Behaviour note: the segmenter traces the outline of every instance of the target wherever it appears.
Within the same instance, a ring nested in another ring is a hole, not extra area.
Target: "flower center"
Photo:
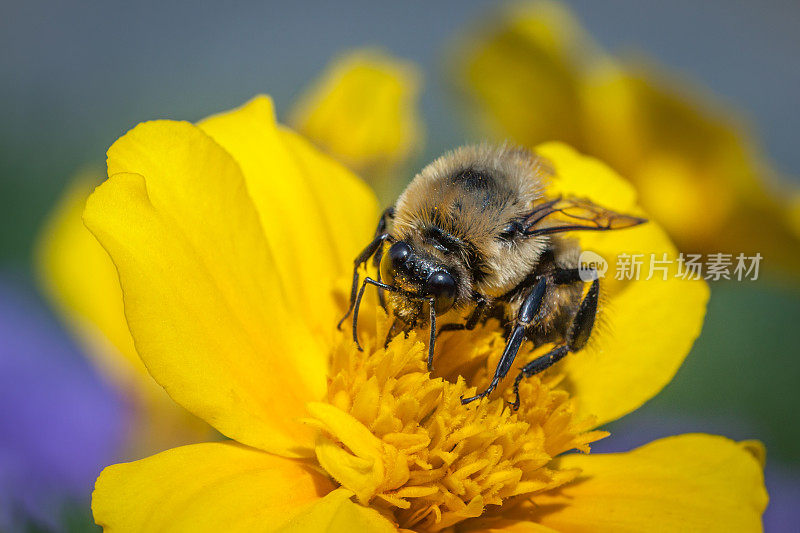
[[[519,411],[509,409],[511,376],[491,398],[463,406],[459,398],[472,393],[463,375],[472,387],[485,385],[503,348],[503,339],[492,325],[469,332],[445,333],[437,343],[434,377],[426,371],[426,347],[413,332],[406,339],[401,333],[383,348],[389,321],[380,309],[374,319],[364,315],[360,337],[365,352],[358,352],[348,334],[342,334],[333,351],[327,401],[309,404],[310,422],[321,430],[315,450],[319,463],[341,485],[353,491],[362,504],[374,506],[395,521],[400,527],[436,531],[530,497],[568,482],[579,473],[573,470],[560,470],[550,462],[557,455],[574,448],[588,453],[590,443],[606,435],[605,431],[590,431],[593,420],[575,421],[573,402],[566,392],[557,388],[561,376],[531,377],[520,386],[521,402]]]

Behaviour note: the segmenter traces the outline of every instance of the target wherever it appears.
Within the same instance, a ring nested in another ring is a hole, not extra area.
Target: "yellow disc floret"
[[[465,519],[489,513],[513,498],[528,497],[570,481],[579,473],[574,470],[559,470],[550,463],[555,456],[571,449],[589,452],[588,443],[607,435],[601,431],[585,431],[592,426],[591,420],[576,421],[570,396],[558,387],[560,376],[534,377],[523,382],[521,409],[514,411],[507,406],[508,389],[495,394],[496,398],[463,407],[459,399],[470,392],[463,376],[467,376],[473,388],[484,384],[488,367],[494,368],[502,341],[496,327],[479,328],[471,332],[459,332],[443,340],[436,356],[445,375],[431,376],[426,367],[426,348],[413,331],[408,337],[396,336],[385,348],[374,340],[384,338],[389,325],[384,314],[379,312],[372,335],[364,329],[363,352],[358,351],[346,333],[333,350],[327,400],[308,406],[313,418],[309,422],[321,429],[315,452],[320,464],[336,481],[354,492],[361,502],[380,509],[401,527],[435,532]]]

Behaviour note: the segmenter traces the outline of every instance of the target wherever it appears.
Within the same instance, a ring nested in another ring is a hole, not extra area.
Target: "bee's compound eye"
[[[448,272],[439,270],[430,275],[426,283],[427,294],[435,298],[435,309],[437,313],[443,313],[449,310],[453,306],[455,298],[456,290],[455,280]]]
[[[403,241],[398,241],[391,246],[388,251],[383,257],[380,264],[381,281],[390,285],[395,285],[397,276],[407,276],[405,265],[412,253],[411,247]]]
[[[393,266],[396,268],[404,264],[412,253],[412,251],[409,245],[402,241],[398,241],[391,246],[388,252],[389,257]]]

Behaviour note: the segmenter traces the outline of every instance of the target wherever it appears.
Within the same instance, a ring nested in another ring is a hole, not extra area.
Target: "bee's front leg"
[[[366,264],[368,260],[379,252],[384,241],[390,237],[386,230],[388,221],[394,217],[394,208],[393,206],[386,209],[382,214],[377,225],[375,235],[373,239],[354,260],[354,266],[349,307],[346,313],[342,318],[337,325],[337,329],[341,329],[343,323],[353,311],[357,295],[359,282],[359,275],[358,270],[362,265]]]
[[[392,292],[397,292],[396,288],[373,279],[369,277],[366,277],[361,285],[360,291],[358,289],[357,295],[354,301],[354,306],[352,326],[352,334],[354,343],[359,351],[364,351],[358,340],[358,321],[361,302],[366,288],[368,284],[376,286],[377,288],[386,290]]]
[[[525,330],[532,322],[540,309],[547,287],[547,277],[541,277],[525,298],[520,306],[514,325],[508,338],[506,346],[497,365],[494,375],[487,389],[473,397],[461,399],[462,404],[466,404],[489,395],[494,390],[501,380],[508,372],[515,359],[521,345],[525,338]]]

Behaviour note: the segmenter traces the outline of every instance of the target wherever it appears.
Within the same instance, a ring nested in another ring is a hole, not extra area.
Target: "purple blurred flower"
[[[88,505],[94,481],[103,467],[117,459],[123,439],[127,413],[119,396],[103,382],[46,308],[30,290],[13,286],[7,278],[0,278],[0,530],[17,529],[24,520],[54,527],[62,506],[68,502]]]

